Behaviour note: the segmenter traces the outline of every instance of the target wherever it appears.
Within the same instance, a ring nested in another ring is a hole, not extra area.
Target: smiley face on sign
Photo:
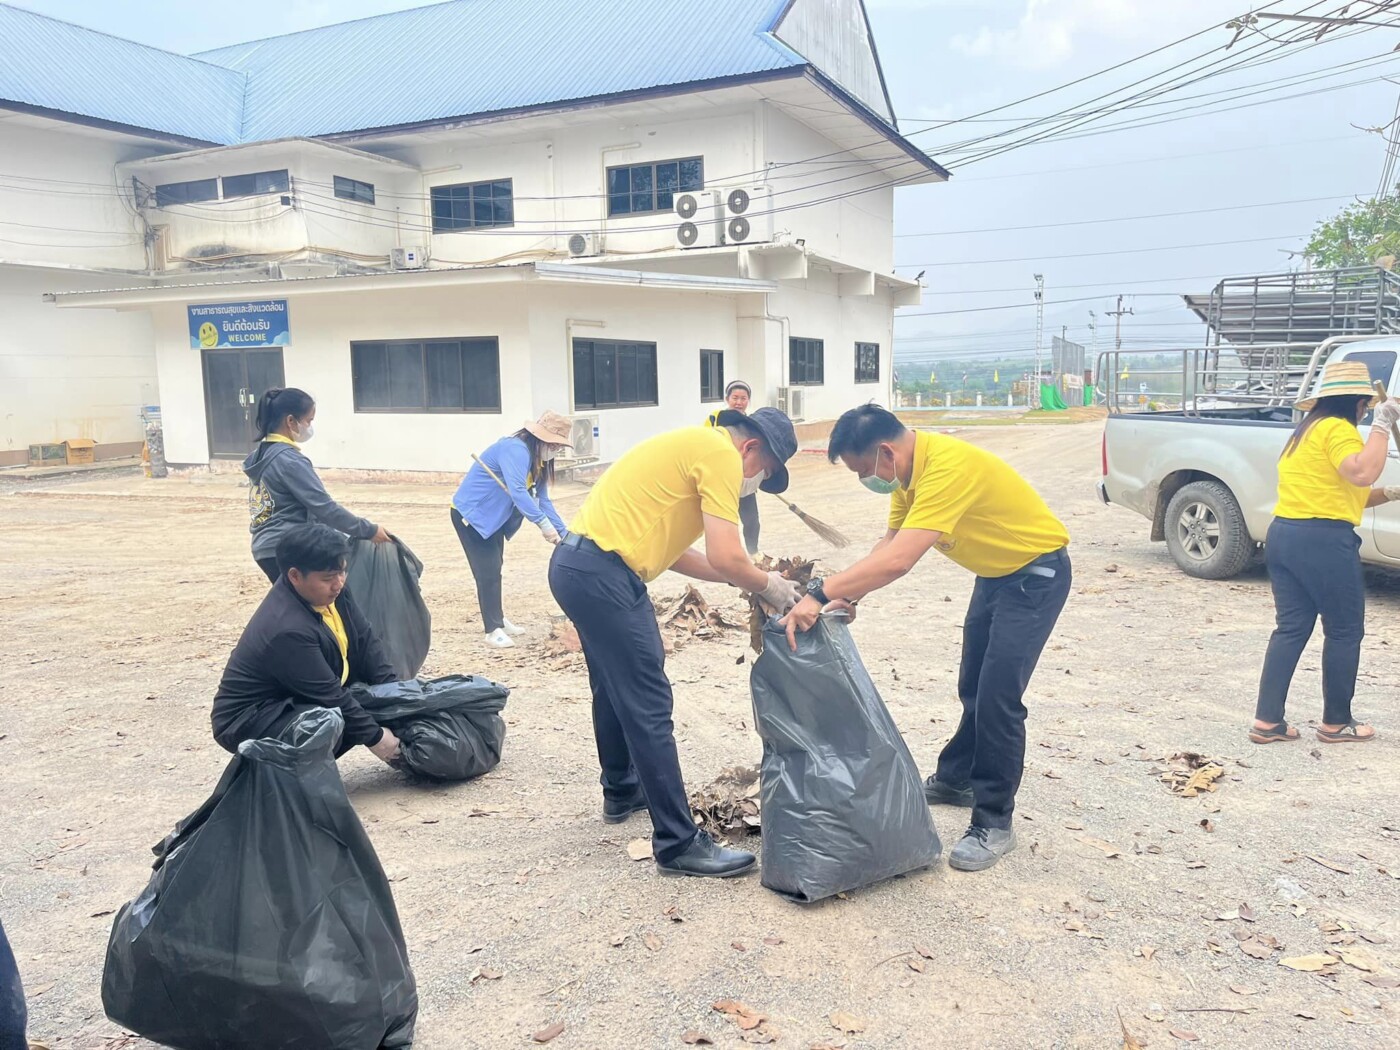
[[[213,348],[218,344],[219,338],[219,333],[217,328],[212,322],[205,322],[200,327],[198,331],[198,335],[201,346],[205,348]]]

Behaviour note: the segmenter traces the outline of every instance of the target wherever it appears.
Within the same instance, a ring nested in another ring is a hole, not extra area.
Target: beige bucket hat
[[[1296,407],[1303,412],[1311,411],[1321,397],[1340,396],[1369,397],[1372,406],[1377,399],[1367,365],[1359,361],[1343,360],[1327,364],[1311,395],[1296,401]]]
[[[523,428],[544,443],[572,448],[572,423],[568,418],[551,411],[545,411],[538,421],[525,423]]]

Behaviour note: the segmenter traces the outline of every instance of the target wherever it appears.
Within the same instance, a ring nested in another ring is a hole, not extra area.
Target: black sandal
[[[1300,736],[1296,728],[1292,727],[1285,721],[1281,721],[1276,725],[1266,729],[1252,727],[1249,733],[1249,740],[1256,744],[1267,744],[1277,742],[1286,742],[1299,740]]]
[[[1374,730],[1368,735],[1358,734],[1357,729],[1364,724],[1352,721],[1336,732],[1325,730],[1319,726],[1316,730],[1318,740],[1329,743],[1348,743],[1353,742],[1362,743],[1369,742],[1375,739],[1376,734]]]

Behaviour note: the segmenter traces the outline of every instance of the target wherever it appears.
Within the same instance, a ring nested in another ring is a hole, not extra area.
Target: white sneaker
[[[510,620],[503,618],[503,629],[506,634],[513,637],[517,637],[526,633],[526,629],[513,624]]]
[[[499,628],[494,631],[486,635],[486,639],[489,644],[499,648],[514,647],[515,644],[512,638],[508,635],[504,629]]]

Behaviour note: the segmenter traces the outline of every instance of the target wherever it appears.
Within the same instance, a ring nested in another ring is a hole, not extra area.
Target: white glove
[[[1393,502],[1400,501],[1400,486],[1384,486],[1383,492],[1387,502]]]
[[[1380,427],[1383,431],[1388,433],[1393,426],[1400,421],[1400,400],[1390,399],[1375,407],[1373,417],[1373,426]]]
[[[556,546],[560,544],[562,539],[559,533],[547,518],[537,523],[545,540],[551,544]]]
[[[761,591],[755,592],[762,601],[775,610],[780,616],[785,614],[800,601],[803,594],[801,587],[794,582],[786,579],[777,571],[767,573],[768,583]]]

